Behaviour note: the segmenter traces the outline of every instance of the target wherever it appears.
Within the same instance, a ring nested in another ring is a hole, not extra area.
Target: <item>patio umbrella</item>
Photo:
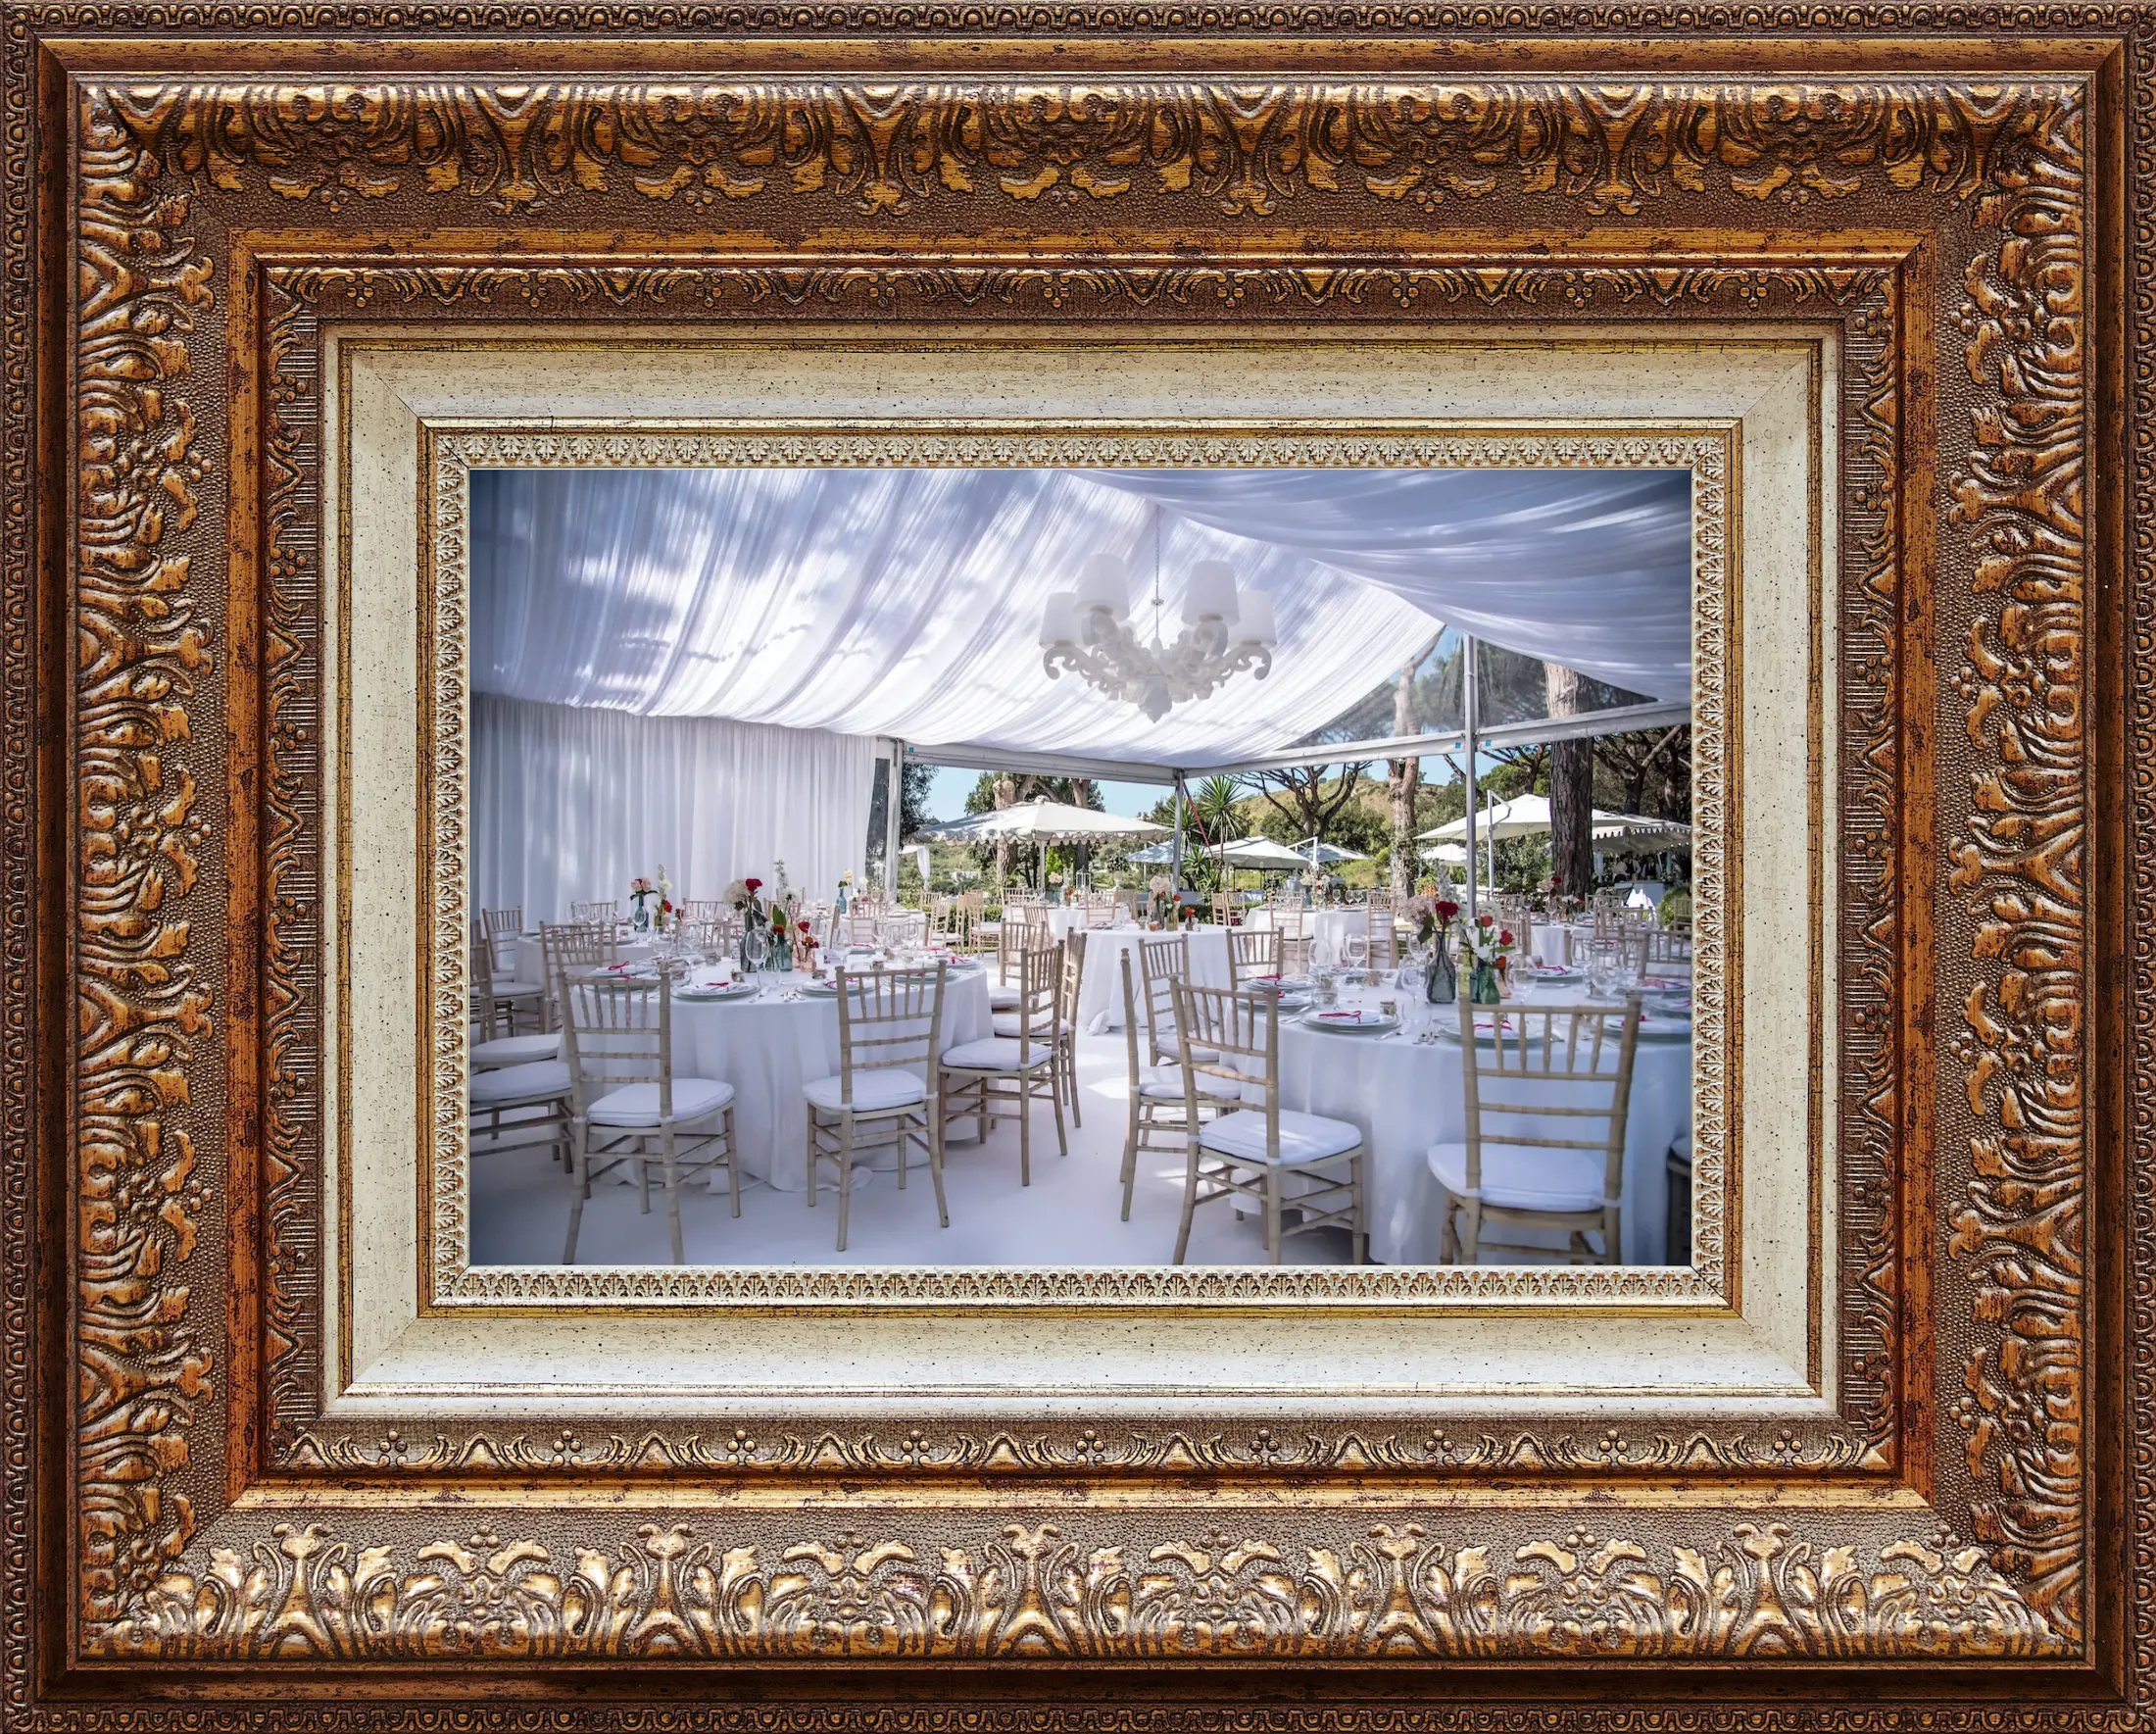
[[[1475,832],[1478,842],[1488,837],[1508,838],[1542,833],[1550,830],[1549,802],[1544,796],[1524,795],[1498,803],[1477,815]],[[1467,835],[1467,820],[1464,815],[1459,818],[1418,834],[1418,842],[1464,842]]]
[[[1165,835],[1169,828],[1141,818],[1115,816],[1068,804],[1053,802],[1044,796],[987,815],[971,834],[983,838],[1006,838],[1016,841],[1094,844]]]
[[[1308,857],[1263,837],[1245,838],[1225,845],[1218,852],[1226,865],[1263,871],[1297,871],[1310,865]]]
[[[1126,853],[1125,860],[1133,864],[1148,865],[1166,865],[1173,861],[1175,852],[1172,842],[1163,842]]]
[[[1302,840],[1295,846],[1298,866],[1305,867],[1350,861],[1366,861],[1368,857],[1359,853],[1321,842],[1313,836]]]

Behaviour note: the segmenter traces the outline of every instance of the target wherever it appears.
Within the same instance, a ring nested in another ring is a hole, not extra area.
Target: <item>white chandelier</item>
[[[1162,622],[1165,609],[1160,582],[1158,510],[1152,509],[1153,558],[1151,633],[1146,639],[1130,618],[1128,566],[1113,555],[1096,554],[1084,564],[1077,590],[1053,592],[1047,600],[1040,637],[1046,673],[1053,679],[1068,668],[1110,698],[1135,703],[1152,722],[1163,718],[1174,704],[1205,697],[1246,669],[1262,680],[1270,669],[1276,635],[1271,597],[1263,591],[1238,590],[1232,567],[1217,559],[1199,562],[1190,570],[1183,605],[1184,629],[1172,644],[1164,641]]]

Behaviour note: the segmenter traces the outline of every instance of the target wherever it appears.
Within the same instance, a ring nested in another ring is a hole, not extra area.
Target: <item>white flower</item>
[[[738,909],[744,907],[750,900],[746,878],[738,878],[726,886],[723,896],[729,905]]]

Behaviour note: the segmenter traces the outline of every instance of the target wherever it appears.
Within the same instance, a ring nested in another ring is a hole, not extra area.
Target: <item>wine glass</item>
[[[1343,962],[1350,974],[1360,974],[1366,969],[1369,952],[1369,943],[1366,936],[1350,934],[1345,937],[1342,947]]]
[[[759,924],[749,926],[744,935],[743,950],[748,971],[751,975],[760,975],[768,959],[768,941],[766,931]]]

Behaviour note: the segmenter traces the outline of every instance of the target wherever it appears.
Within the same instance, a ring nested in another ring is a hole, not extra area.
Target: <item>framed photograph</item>
[[[4,1252],[0,1679],[11,1728],[460,1719],[476,1727],[1245,1724],[1374,1727],[2138,1727],[2151,1717],[2149,1220],[2132,1158],[2146,1145],[2156,867],[2151,290],[2156,18],[2133,6],[1838,15],[1737,35],[1645,6],[1494,15],[869,8],[144,13],[101,3],[15,8],[6,32]]]

